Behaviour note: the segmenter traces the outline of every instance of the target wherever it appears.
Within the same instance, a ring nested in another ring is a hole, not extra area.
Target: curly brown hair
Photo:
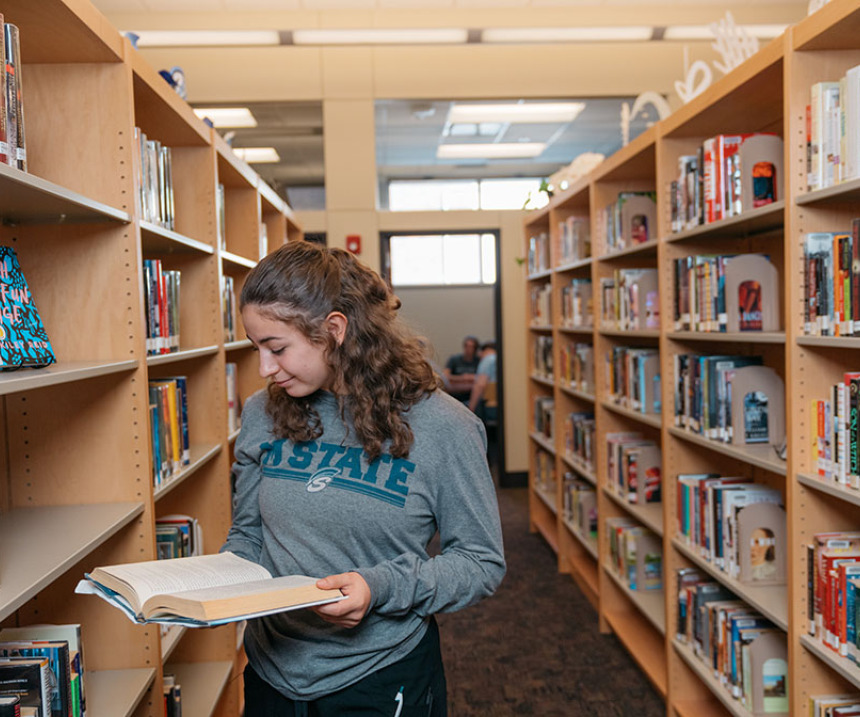
[[[349,252],[302,241],[291,241],[265,257],[248,275],[241,291],[240,308],[251,305],[270,318],[288,323],[300,331],[312,343],[324,346],[326,360],[332,371],[334,391],[342,418],[349,412],[357,436],[370,460],[376,460],[381,454],[384,441],[390,441],[389,451],[396,457],[406,457],[413,442],[413,433],[403,414],[418,401],[439,388],[440,382],[427,359],[425,346],[398,319],[399,300],[377,273],[362,264]],[[323,431],[320,417],[313,406],[314,396],[294,398],[276,384],[269,384],[267,406],[277,436],[300,443],[319,438]],[[339,344],[325,326],[325,320],[332,311],[344,314],[348,321],[343,341]]]

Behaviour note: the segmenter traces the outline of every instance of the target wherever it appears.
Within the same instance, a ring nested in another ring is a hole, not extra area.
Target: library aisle
[[[509,571],[495,596],[461,612],[438,615],[448,686],[449,713],[458,717],[506,717],[513,715],[616,717],[620,716],[655,717],[666,715],[663,700],[615,636],[599,632],[596,612],[568,575],[556,573],[556,556],[538,534],[528,535],[528,489],[500,488],[499,501]]]

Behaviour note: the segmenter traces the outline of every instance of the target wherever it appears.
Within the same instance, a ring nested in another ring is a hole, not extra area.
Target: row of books
[[[566,472],[563,478],[562,489],[562,512],[565,522],[586,542],[596,547],[598,528],[597,497],[595,488],[587,482],[577,477],[572,472]]]
[[[851,336],[860,334],[860,218],[853,219],[851,230],[844,232],[818,232],[805,234],[803,245],[804,299],[803,332],[808,335],[835,336]]]
[[[584,278],[575,278],[561,288],[561,300],[562,326],[568,328],[593,327],[592,283],[590,279]]]
[[[164,268],[160,259],[145,259],[143,263],[144,281],[144,293],[146,328],[146,347],[147,355],[156,355],[177,352],[180,347],[180,296],[181,272],[177,270],[169,270]]]
[[[625,501],[632,504],[661,503],[661,486],[662,456],[660,446],[652,440],[646,439],[638,432],[608,432],[605,437],[607,452],[607,489]]]
[[[761,356],[675,354],[673,358],[675,382],[674,425],[711,439],[736,444],[770,443],[778,446],[785,438],[784,384],[782,378],[771,368],[764,366]]]
[[[677,605],[678,624],[676,631],[677,642],[688,646],[693,652],[712,672],[729,694],[751,714],[789,714],[789,693],[786,634],[770,621],[734,595],[728,588],[704,575],[694,568],[679,568],[676,572],[678,590]]]
[[[232,342],[237,340],[238,314],[236,298],[234,278],[228,275],[222,275],[222,312],[225,342]]]
[[[592,412],[571,412],[564,418],[564,449],[566,457],[587,473],[593,473],[595,469],[595,454],[594,456],[596,423]]]
[[[832,386],[827,398],[812,400],[811,413],[816,429],[810,440],[810,455],[813,467],[820,478],[860,490],[860,438],[858,434],[860,419],[860,372],[845,372],[842,381]]]
[[[652,268],[617,269],[612,277],[605,277],[600,280],[601,301],[601,325],[603,329],[624,331],[633,330],[658,329],[660,325],[658,278],[657,270]]]
[[[238,373],[238,365],[234,362],[226,362],[225,367],[226,374],[227,394],[228,433],[231,435],[239,430],[241,426],[241,422],[242,402],[239,390]]]
[[[86,716],[87,710],[83,648],[80,624],[15,626],[0,628],[0,704],[14,705],[17,698],[18,714],[30,717],[71,717]]]
[[[552,304],[551,299],[552,295],[551,284],[548,282],[544,284],[529,287],[529,316],[532,325],[541,326],[549,326],[552,322]]]
[[[736,255],[702,255],[682,257],[674,260],[674,329],[680,331],[718,332],[737,331],[777,331],[780,326],[780,287],[776,268],[766,256],[758,254]]]
[[[833,694],[810,696],[809,701],[809,711],[810,717],[860,717],[860,693],[838,693]]]
[[[630,410],[645,414],[661,414],[661,384],[659,351],[656,349],[615,346],[605,353],[604,363],[605,377],[608,396],[616,404]]]
[[[816,534],[807,548],[807,563],[809,632],[825,646],[854,663],[860,663],[860,646],[858,642],[860,614],[860,531],[840,531]]]
[[[625,191],[618,194],[616,200],[604,208],[601,217],[601,225],[606,253],[616,252],[657,239],[656,204],[656,193],[652,191]]]
[[[592,256],[592,252],[590,228],[590,219],[586,216],[570,216],[559,223],[560,247],[559,265],[564,265],[588,258]]]
[[[530,236],[527,257],[527,267],[529,275],[547,271],[551,268],[550,239],[549,233],[544,232]]]
[[[678,178],[671,183],[671,228],[675,233],[739,215],[746,211],[777,201],[783,197],[782,183],[783,141],[777,135],[766,133],[745,133],[732,135],[719,135],[706,139],[694,154],[681,155],[678,160]]]
[[[170,230],[175,229],[175,201],[173,183],[171,149],[157,140],[151,139],[139,128],[135,126],[134,130],[135,146],[138,162],[137,187],[141,219]]]
[[[538,433],[543,435],[548,441],[552,441],[554,437],[555,405],[554,397],[546,396],[537,396],[534,400],[534,430]]]
[[[676,481],[677,517],[677,537],[694,552],[730,577],[746,584],[781,584],[785,583],[787,562],[786,517],[783,496],[778,490],[743,477],[722,477],[717,474],[679,474]]]
[[[552,455],[538,448],[536,451],[535,462],[534,487],[537,491],[546,496],[554,497],[556,493],[557,482],[556,477],[555,461]]]
[[[810,102],[806,107],[807,181],[809,191],[821,189],[860,177],[860,65],[849,69],[837,80],[814,83],[810,90]]]
[[[609,517],[605,521],[608,549],[608,566],[630,590],[660,590],[663,586],[662,563],[663,565],[662,539],[651,530],[625,517]]]
[[[0,162],[19,169],[23,171],[27,171],[27,161],[22,83],[22,70],[19,29],[16,25],[5,22],[0,12]]]
[[[160,517],[155,520],[156,532],[157,559],[168,559],[184,557],[190,557],[203,554],[203,536],[199,521],[195,518],[185,515],[173,514]]]
[[[182,466],[190,464],[190,453],[188,415],[187,376],[179,376],[149,380],[149,405],[154,486],[158,487],[181,470]]]
[[[559,378],[566,385],[581,392],[594,395],[595,390],[595,383],[593,353],[593,347],[586,343],[566,341],[562,343],[559,354]]]
[[[165,717],[182,717],[182,704],[181,685],[177,680],[175,675],[170,673],[163,674],[163,683],[164,713]]]
[[[541,377],[548,380],[554,380],[553,336],[536,336],[534,340],[533,349],[533,357],[534,375]]]

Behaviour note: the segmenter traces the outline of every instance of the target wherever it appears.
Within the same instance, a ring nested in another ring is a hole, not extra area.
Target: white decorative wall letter
[[[685,104],[706,90],[710,85],[712,81],[712,73],[710,68],[703,60],[696,60],[690,67],[688,71],[684,82],[680,81],[675,81],[675,88],[676,92],[680,98]]]
[[[732,70],[759,50],[759,43],[758,39],[749,35],[743,28],[736,25],[731,12],[727,10],[725,18],[716,23],[711,23],[709,27],[716,38],[716,42],[712,43],[712,48],[722,57],[723,63],[714,62],[714,67],[725,74]]]

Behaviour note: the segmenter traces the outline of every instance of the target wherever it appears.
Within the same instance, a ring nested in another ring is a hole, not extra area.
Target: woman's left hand
[[[348,572],[322,578],[316,582],[316,586],[321,589],[340,589],[347,599],[310,608],[323,619],[343,627],[352,628],[358,625],[365,615],[370,604],[371,596],[370,589],[363,577],[355,572]]]

